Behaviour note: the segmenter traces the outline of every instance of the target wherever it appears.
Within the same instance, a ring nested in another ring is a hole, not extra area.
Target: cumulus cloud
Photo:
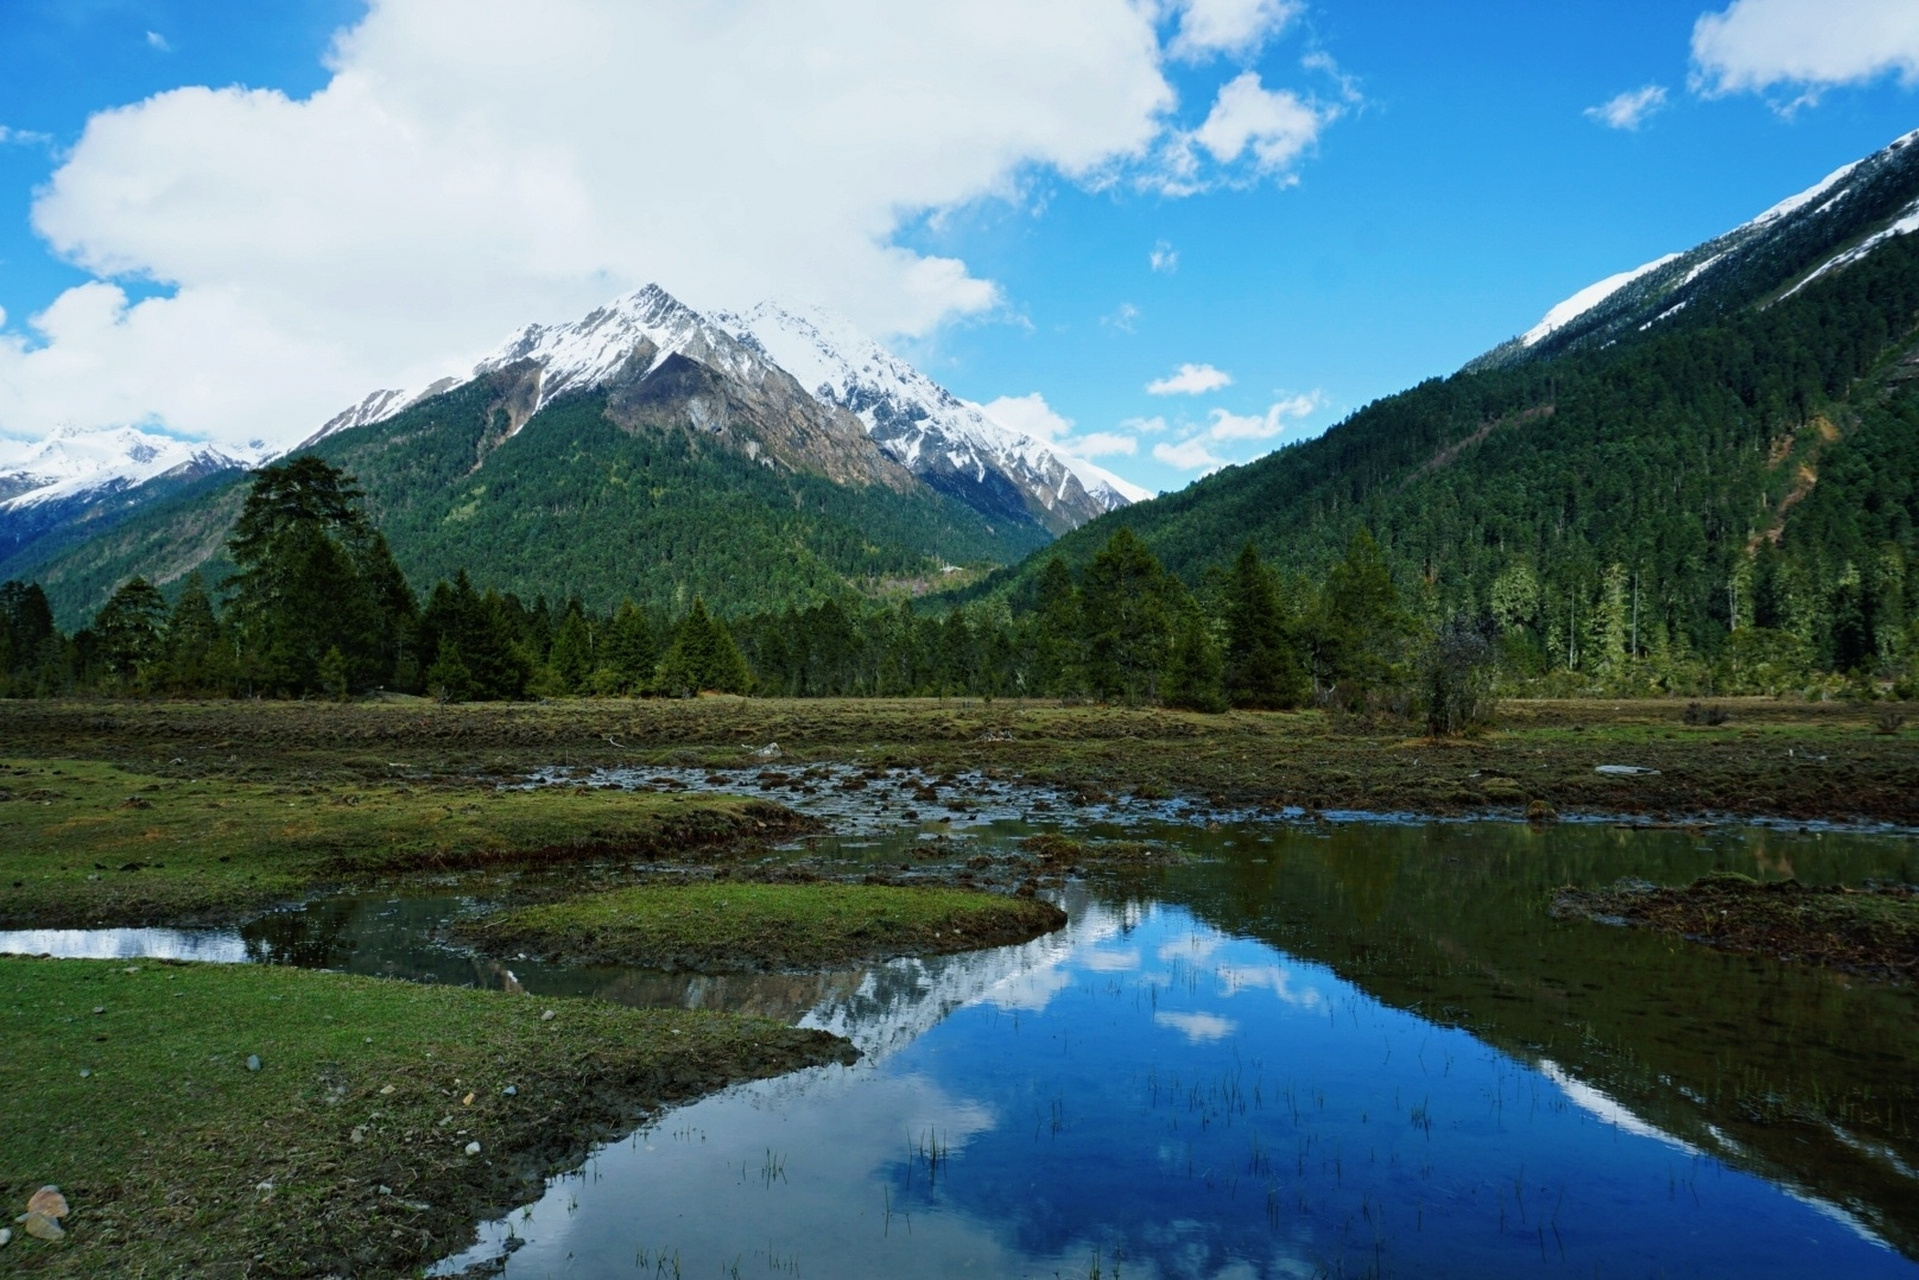
[[[1181,7],[1177,30],[1169,51],[1174,57],[1194,62],[1222,54],[1243,55],[1253,53],[1270,38],[1277,36],[1304,7],[1298,0],[1186,0]]]
[[[1152,271],[1156,273],[1171,274],[1177,270],[1179,254],[1168,241],[1162,239],[1156,242],[1149,254],[1149,264]]]
[[[1229,164],[1250,156],[1255,174],[1285,177],[1305,151],[1316,143],[1323,128],[1340,114],[1338,106],[1320,106],[1287,89],[1267,90],[1256,71],[1247,70],[1221,88],[1205,121],[1192,133],[1178,140],[1168,158],[1169,187],[1176,190],[1198,178],[1198,162],[1194,147],[1205,150],[1218,164]]]
[[[1794,104],[1813,101],[1824,88],[1871,80],[1895,72],[1909,85],[1919,84],[1919,6],[1908,0],[1849,0],[1837,8],[1825,0],[1736,0],[1723,11],[1703,13],[1694,26],[1691,45],[1695,88],[1712,95],[1786,87],[1801,91]]]
[[[878,336],[926,334],[945,320],[998,306],[999,289],[958,260],[902,247],[898,230],[918,215],[1019,195],[1021,177],[1038,169],[1097,186],[1132,172],[1157,175],[1182,132],[1151,5],[1125,0],[962,0],[906,6],[875,0],[748,0],[694,8],[658,0],[378,0],[329,53],[330,83],[304,100],[252,88],[180,88],[95,116],[33,206],[34,226],[60,256],[98,276],[0,339],[0,430],[34,436],[59,425],[153,424],[222,441],[293,440],[374,387],[418,384],[463,365],[527,321],[574,318],[613,295],[655,280],[698,307],[738,307],[775,294],[835,307]],[[1230,82],[1184,149],[1212,158],[1193,191],[1237,164],[1238,181],[1277,171],[1315,138],[1325,113],[1246,74]],[[1282,7],[1193,3],[1181,10],[1178,31],[1221,51],[1273,34]],[[122,281],[158,283],[161,292],[131,302]],[[1109,322],[1128,329],[1139,312],[1127,304]]]
[[[1073,422],[1053,409],[1039,392],[1018,396],[1003,396],[978,407],[991,419],[1002,425],[1046,441],[1075,456],[1088,459],[1102,456],[1133,455],[1137,450],[1137,441],[1132,435],[1115,432],[1092,432],[1082,435],[1072,435]]]
[[[1226,460],[1216,456],[1209,449],[1204,437],[1195,437],[1176,443],[1162,442],[1154,446],[1152,454],[1155,460],[1181,470],[1202,471],[1214,470],[1226,464]]]
[[[1644,121],[1667,104],[1668,92],[1663,86],[1648,85],[1639,89],[1623,92],[1603,104],[1587,108],[1584,113],[1587,117],[1614,129],[1636,131]]]
[[[1196,395],[1208,393],[1230,385],[1233,380],[1229,374],[1209,364],[1181,364],[1175,373],[1148,383],[1145,388],[1147,393],[1158,396],[1175,395]]]
[[[1161,1011],[1154,1015],[1155,1023],[1178,1031],[1194,1044],[1215,1042],[1236,1033],[1239,1024],[1234,1020],[1203,1012],[1183,1013]]]
[[[1224,409],[1213,409],[1205,435],[1214,441],[1263,440],[1278,436],[1294,423],[1310,415],[1322,405],[1322,397],[1316,393],[1292,396],[1275,402],[1261,415],[1235,415]]]

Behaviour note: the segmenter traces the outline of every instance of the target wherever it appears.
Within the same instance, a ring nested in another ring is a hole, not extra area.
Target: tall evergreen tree
[[[672,696],[691,696],[704,691],[741,693],[747,689],[749,677],[737,645],[726,626],[708,615],[702,599],[696,596],[692,608],[677,630],[672,644],[662,661],[659,680],[662,690]]]
[[[1273,576],[1263,563],[1250,540],[1236,561],[1224,589],[1227,633],[1224,678],[1225,696],[1233,707],[1268,710],[1298,706],[1309,694],[1307,675],[1285,625]]]
[[[1085,677],[1090,690],[1097,698],[1133,703],[1156,696],[1158,677],[1165,663],[1171,622],[1164,597],[1165,573],[1149,549],[1129,528],[1120,527],[1088,565],[1080,593],[1081,631]]]
[[[616,689],[621,692],[640,693],[650,689],[659,654],[652,628],[644,612],[629,599],[622,603],[611,622],[605,647],[605,665],[612,672]]]
[[[136,577],[119,587],[96,615],[93,624],[101,658],[110,672],[123,682],[132,683],[146,673],[148,668],[160,657],[168,609],[162,594],[143,577]]]
[[[359,507],[359,490],[352,479],[321,459],[307,455],[260,470],[227,543],[238,571],[231,583],[230,613],[238,630],[246,674],[266,686],[297,693],[321,688],[320,663],[330,649],[340,650],[350,684],[388,683],[402,664],[412,624],[413,599],[384,539]]]
[[[220,630],[211,598],[198,571],[189,575],[167,619],[164,631],[164,682],[175,693],[209,693],[224,687],[230,678],[232,665],[221,646]]]

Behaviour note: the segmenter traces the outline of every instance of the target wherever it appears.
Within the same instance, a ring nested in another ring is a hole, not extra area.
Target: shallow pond
[[[745,1086],[674,1111],[554,1184],[541,1202],[483,1229],[481,1246],[441,1270],[504,1255],[507,1274],[915,1276],[1702,1275],[1919,1275],[1919,999],[1913,991],[1546,915],[1552,887],[1635,876],[1678,883],[1715,868],[1820,881],[1919,880],[1919,850],[1909,838],[1751,830],[1663,831],[1505,825],[1238,823],[1126,830],[1185,846],[1195,857],[1173,868],[1067,886],[1068,929],[1025,946],[821,974],[715,979],[480,962],[436,946],[428,934],[480,888],[453,883],[438,897],[325,901],[227,933],[152,935],[175,954],[264,959],[625,1001],[749,1009],[836,1029],[867,1051],[862,1062]],[[1022,829],[999,820],[958,825],[956,844],[991,855]],[[849,841],[843,858],[898,861],[908,841]],[[43,934],[0,938],[4,949],[67,950]],[[139,939],[118,931],[107,954],[137,954]]]

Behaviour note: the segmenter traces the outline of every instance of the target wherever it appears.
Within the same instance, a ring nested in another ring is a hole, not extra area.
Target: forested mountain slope
[[[1711,654],[1739,630],[1750,644],[1788,646],[1824,669],[1847,669],[1899,645],[1914,613],[1912,563],[1919,550],[1919,235],[1919,148],[1904,140],[1761,220],[1677,261],[1719,262],[1697,275],[1677,313],[1667,296],[1615,291],[1527,343],[1510,344],[1461,372],[1369,405],[1321,437],[1093,522],[1055,544],[1072,565],[1082,564],[1121,526],[1133,528],[1173,572],[1196,584],[1251,539],[1268,559],[1293,570],[1320,571],[1364,525],[1385,545],[1402,583],[1434,618],[1460,612],[1493,623],[1540,668],[1579,668],[1669,647]],[[981,593],[1029,599],[1048,553],[984,585]]]
[[[1030,525],[996,531],[963,505],[893,471],[900,483],[841,484],[823,474],[769,465],[711,436],[596,390],[560,397],[512,430],[524,392],[515,370],[504,370],[422,402],[385,421],[333,433],[310,448],[360,480],[369,513],[388,537],[400,566],[420,591],[466,567],[481,582],[533,597],[577,595],[597,609],[627,598],[671,613],[685,609],[697,594],[726,612],[808,603],[897,579],[938,574],[946,563],[1008,563],[1046,541],[1045,532]],[[137,573],[169,585],[199,567],[216,583],[228,572],[222,545],[246,489],[246,478],[224,478],[162,503],[34,568],[63,626],[80,625],[119,584]]]

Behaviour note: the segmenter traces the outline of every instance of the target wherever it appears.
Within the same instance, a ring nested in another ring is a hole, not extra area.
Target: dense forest
[[[1378,537],[1403,593],[1428,620],[1464,615],[1498,634],[1509,679],[1561,691],[1721,687],[1777,692],[1804,686],[1812,672],[1903,671],[1919,614],[1919,582],[1909,570],[1919,556],[1919,236],[1902,236],[1784,300],[1549,358],[1437,379],[1363,409],[1318,439],[1207,478],[1178,493],[1103,517],[1055,544],[1070,565],[1085,565],[1120,527],[1131,528],[1176,575],[1193,584],[1227,563],[1247,538],[1285,572],[1320,576],[1361,528]],[[1032,560],[979,586],[972,599],[1005,599],[1016,613],[1034,606],[1043,563]]]
[[[424,694],[448,701],[598,695],[942,696],[1081,699],[1216,711],[1321,705],[1421,719],[1434,732],[1455,732],[1483,722],[1495,694],[1535,685],[1539,662],[1520,587],[1504,586],[1491,613],[1449,611],[1431,586],[1403,591],[1380,544],[1362,527],[1322,576],[1276,572],[1249,541],[1229,565],[1210,567],[1189,587],[1128,528],[1120,526],[1077,573],[1062,556],[1045,557],[1021,609],[1003,597],[941,610],[844,596],[807,607],[716,617],[699,597],[677,614],[625,600],[610,610],[476,586],[464,570],[417,598],[351,478],[310,454],[259,471],[224,545],[235,570],[216,598],[195,574],[171,602],[142,577],[123,583],[85,628],[62,634],[40,586],[13,581],[0,588],[0,692],[14,697],[74,693],[149,696],[352,696],[376,690]],[[1713,660],[1656,636],[1642,646],[1630,584],[1615,573],[1582,641],[1590,667],[1578,677],[1603,692],[1849,692],[1857,696],[1914,696],[1905,657],[1919,634],[1895,639],[1891,661],[1861,641],[1852,668],[1831,674],[1807,664],[1804,649],[1782,650],[1768,628],[1762,649],[1736,636]],[[1778,589],[1755,575],[1755,598]]]

